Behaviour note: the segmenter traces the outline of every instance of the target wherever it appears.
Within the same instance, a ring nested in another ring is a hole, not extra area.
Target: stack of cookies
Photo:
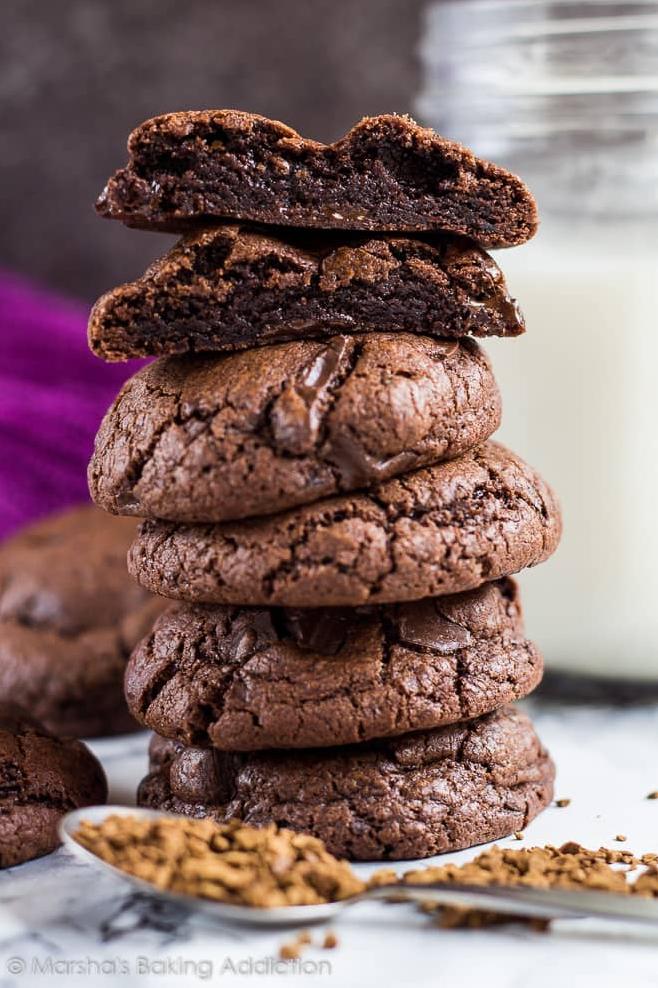
[[[129,554],[129,571],[145,588],[176,601],[132,654],[125,681],[132,715],[154,730],[150,771],[138,793],[142,804],[198,816],[285,825],[323,837],[332,852],[352,859],[413,858],[481,843],[522,829],[552,798],[553,766],[526,716],[508,705],[538,685],[542,658],[524,634],[518,590],[509,575],[548,558],[559,540],[561,516],[553,494],[537,474],[509,450],[488,440],[500,422],[500,399],[490,364],[473,337],[520,335],[524,324],[497,265],[484,249],[518,245],[533,235],[537,222],[534,201],[520,179],[406,118],[388,115],[364,120],[332,146],[306,140],[284,125],[244,112],[212,111],[171,114],[146,122],[130,136],[130,163],[111,179],[97,206],[102,214],[136,227],[183,233],[181,241],[135,282],[115,289],[95,304],[90,323],[91,349],[106,360],[159,356],[126,384],[100,427],[89,475],[93,498],[106,511],[144,518]]]

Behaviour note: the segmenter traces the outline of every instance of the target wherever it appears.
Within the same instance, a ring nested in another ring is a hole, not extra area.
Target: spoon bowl
[[[176,816],[175,814],[143,808],[117,805],[104,805],[83,808],[68,813],[60,820],[59,831],[63,844],[79,858],[87,863],[110,872],[139,891],[215,916],[218,920],[245,923],[261,926],[277,926],[321,923],[334,917],[343,905],[341,901],[314,905],[259,908],[220,902],[160,888],[145,880],[130,874],[108,863],[81,845],[74,836],[83,820],[100,825],[107,817],[115,815],[153,820]]]

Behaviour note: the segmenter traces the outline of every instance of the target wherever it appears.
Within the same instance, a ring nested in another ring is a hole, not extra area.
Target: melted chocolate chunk
[[[283,613],[287,630],[299,648],[329,655],[335,655],[342,649],[355,618],[353,612],[340,609],[285,609]]]
[[[279,448],[293,454],[309,453],[317,443],[322,423],[324,407],[332,385],[349,358],[352,346],[347,337],[334,337],[328,345],[319,351],[303,369],[298,380],[287,385],[273,406],[270,419],[274,441]]]
[[[468,629],[445,618],[437,611],[437,602],[433,599],[426,599],[409,604],[398,612],[397,627],[399,639],[402,643],[421,647],[422,649],[441,655],[445,655],[467,647],[472,641],[472,635]]]
[[[212,793],[212,800],[219,802],[226,798],[226,786],[222,784],[221,757],[219,753],[211,750],[192,748],[185,759],[178,760],[171,768],[171,781],[183,799],[193,801],[197,792],[201,791]]]

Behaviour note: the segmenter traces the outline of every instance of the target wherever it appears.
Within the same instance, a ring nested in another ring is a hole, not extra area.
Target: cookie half
[[[488,713],[528,694],[540,681],[543,665],[538,650],[524,635],[518,587],[508,578],[465,593],[404,604],[356,609],[291,610],[179,605],[166,612],[132,655],[126,673],[126,699],[135,718],[161,735],[194,746],[212,745],[227,751],[343,745],[435,727]]]
[[[484,247],[505,247],[523,243],[536,233],[537,207],[523,181],[501,167],[477,158],[470,150],[416,124],[410,117],[389,114],[363,119],[340,140],[328,145],[305,139],[286,125],[254,114],[231,110],[174,112],[148,120],[131,133],[128,144],[129,164],[110,179],[96,206],[102,215],[142,228],[177,231],[210,217],[288,226],[373,231],[418,231],[439,230],[467,237]]]
[[[517,336],[525,330],[522,314],[508,291],[501,270],[491,257],[469,241],[436,237],[428,239],[289,231],[284,239],[247,227],[225,224],[200,229],[184,238],[138,280],[118,287],[97,300],[89,320],[89,344],[100,358],[114,362],[141,356],[205,351],[227,352],[284,340],[324,338],[338,332],[404,331],[437,337],[492,336]]]
[[[425,732],[341,748],[231,755],[210,749],[187,748],[155,737],[151,749],[151,773],[141,782],[137,801],[142,805],[192,816],[224,820],[235,817],[256,826],[272,822],[320,837],[333,854],[353,860],[404,859],[419,858],[476,845],[522,830],[552,799],[554,767],[527,717],[511,707],[478,719]]]
[[[104,803],[107,797],[107,785],[102,766],[81,741],[56,738],[16,704],[1,702],[0,707],[0,868],[10,867],[51,852],[59,845],[58,824],[63,814],[81,807]]]
[[[126,554],[135,530],[134,520],[113,518],[87,504],[31,525],[0,546],[0,695],[23,706],[55,733],[79,736],[99,736],[137,729],[123,698],[123,676],[131,650],[150,629],[164,605],[135,584],[126,572]]]
[[[557,547],[561,530],[560,510],[555,496],[539,475],[503,446],[491,441],[455,460],[422,469],[384,483],[370,492],[333,497],[270,517],[216,525],[185,524],[157,521],[143,522],[129,553],[129,569],[140,583],[157,594],[191,602],[298,607],[357,606],[364,604],[398,602],[460,592],[544,561]]]
[[[326,341],[298,341],[222,357],[204,356],[162,359],[144,368],[125,385],[100,427],[89,472],[90,491],[97,504],[109,512],[179,521],[222,521],[274,513],[336,493],[368,486],[404,472],[462,454],[490,436],[500,423],[500,397],[487,357],[474,341],[448,342],[412,335],[379,333],[363,336],[336,336]]]

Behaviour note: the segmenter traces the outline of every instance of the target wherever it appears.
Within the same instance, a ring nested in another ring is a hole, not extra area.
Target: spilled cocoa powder
[[[292,941],[287,941],[282,944],[279,949],[279,958],[283,960],[296,960],[300,958],[304,949],[313,945],[313,941],[310,933],[306,930],[302,930]],[[327,930],[320,944],[315,944],[323,949],[334,949],[338,947],[339,941],[336,935],[333,931]]]
[[[439,881],[465,885],[522,885],[540,888],[582,889],[648,896],[658,896],[658,854],[647,854],[640,858],[625,850],[602,848],[592,851],[575,842],[568,842],[559,847],[550,846],[517,849],[494,846],[464,865],[450,864],[409,871],[401,878],[405,883],[421,885]],[[489,912],[428,904],[423,909],[436,915],[438,925],[444,928],[477,927],[519,920],[529,922],[533,928],[543,930],[549,926],[548,921],[506,916]],[[390,871],[375,873],[371,881],[380,884],[392,880]],[[636,869],[645,867],[644,873],[635,878]]]

